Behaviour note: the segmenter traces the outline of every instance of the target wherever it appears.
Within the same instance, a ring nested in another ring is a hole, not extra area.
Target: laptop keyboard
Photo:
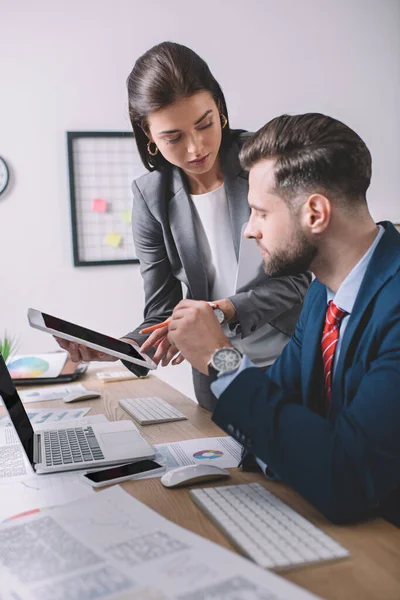
[[[45,456],[46,466],[50,466],[71,464],[101,460],[105,458],[91,426],[90,427],[60,430],[51,430],[42,432],[44,439]]]

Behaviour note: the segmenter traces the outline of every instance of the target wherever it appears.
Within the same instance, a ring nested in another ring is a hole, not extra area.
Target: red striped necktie
[[[325,395],[327,408],[329,407],[331,395],[331,390],[333,363],[336,348],[339,337],[339,333],[341,321],[347,313],[343,310],[330,301],[326,312],[325,323],[321,343],[322,354],[324,369]]]

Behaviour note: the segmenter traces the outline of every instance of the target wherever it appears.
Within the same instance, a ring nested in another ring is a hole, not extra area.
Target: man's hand
[[[157,349],[152,359],[157,365],[161,362],[162,366],[167,366],[172,359],[172,365],[176,365],[180,364],[184,361],[184,357],[180,354],[175,346],[171,344],[167,337],[168,331],[168,325],[152,332],[145,342],[141,345],[140,351],[147,354],[152,347],[158,348]]]
[[[182,355],[198,370],[204,374],[208,374],[208,363],[214,351],[219,348],[228,347],[233,347],[224,334],[211,307],[207,302],[188,300],[182,300],[175,308],[173,312],[171,321],[168,328],[168,339],[171,344],[181,351]]]

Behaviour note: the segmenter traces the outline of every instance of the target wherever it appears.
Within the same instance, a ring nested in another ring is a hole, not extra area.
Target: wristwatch
[[[210,378],[214,381],[218,377],[235,371],[239,368],[242,358],[242,354],[236,349],[232,347],[225,348],[221,348],[214,351],[208,364],[208,370]]]
[[[218,323],[222,325],[224,323],[225,317],[224,313],[223,312],[221,308],[215,307],[217,308],[213,308],[214,313],[218,321]]]
[[[223,311],[212,302],[210,300],[208,303],[213,309],[215,315],[217,319],[219,324],[221,325],[223,324],[225,320],[225,316]]]

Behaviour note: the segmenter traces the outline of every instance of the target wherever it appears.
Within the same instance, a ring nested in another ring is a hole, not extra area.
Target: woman
[[[148,335],[140,334],[142,329],[162,322],[170,316],[174,306],[183,298],[182,283],[187,289],[187,297],[198,300],[215,301],[218,307],[217,315],[232,343],[260,366],[269,366],[280,353],[294,330],[310,280],[308,274],[267,280],[261,268],[250,289],[244,288],[235,294],[235,285],[242,228],[248,220],[250,212],[247,200],[248,176],[240,167],[238,157],[241,146],[249,133],[231,129],[224,95],[205,62],[189,48],[175,43],[165,42],[152,48],[137,60],[127,82],[131,124],[142,161],[149,172],[133,182],[133,234],[145,291],[144,321],[123,339],[142,345],[142,350],[151,353],[156,345],[153,360],[163,365],[180,363],[183,359],[168,342],[166,326]],[[193,370],[194,386],[198,403],[212,411],[216,403],[207,377]],[[102,358],[86,349],[75,353],[75,359]]]

